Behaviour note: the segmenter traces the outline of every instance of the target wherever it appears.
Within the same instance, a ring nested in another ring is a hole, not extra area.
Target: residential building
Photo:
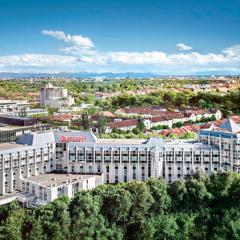
[[[5,100],[0,100],[0,113],[4,113],[6,114],[12,112],[19,111],[23,109],[29,109],[31,105],[27,100],[15,100],[3,99]]]
[[[15,141],[18,136],[22,135],[31,131],[35,131],[51,129],[49,124],[42,124],[37,121],[37,119],[22,117],[14,117],[10,115],[0,115],[0,144],[3,143],[7,143]]]
[[[11,115],[17,117],[17,116],[21,116],[23,115],[27,117],[30,117],[36,115],[48,115],[48,111],[46,109],[42,108],[33,108],[35,109],[30,108],[28,109],[19,110],[12,112],[11,111]]]
[[[68,90],[61,87],[54,87],[51,83],[47,83],[45,87],[41,88],[40,95],[40,105],[43,107],[50,106],[48,107],[54,108],[58,108],[62,106],[71,106],[75,104],[74,98],[72,97],[68,94]]]
[[[137,119],[130,119],[126,120],[123,120],[111,122],[108,123],[106,129],[106,133],[111,133],[113,129],[116,129],[124,131],[128,131],[132,130],[132,129],[137,127],[138,121]]]

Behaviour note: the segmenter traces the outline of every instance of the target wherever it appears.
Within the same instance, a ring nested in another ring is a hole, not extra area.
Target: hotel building
[[[132,139],[99,139],[92,132],[84,131],[64,131],[58,130],[39,133],[31,133],[20,136],[15,143],[10,143],[0,144],[0,193],[3,197],[16,191],[25,196],[50,201],[61,195],[73,196],[75,192],[84,189],[90,189],[102,183],[110,183],[145,180],[151,177],[163,177],[167,182],[171,182],[189,175],[198,170],[208,173],[221,169],[240,172],[240,126],[236,124],[233,120],[228,119],[218,128],[212,127],[208,129],[200,131],[198,141],[193,141],[173,140],[165,141],[160,138],[149,138],[148,140]]]

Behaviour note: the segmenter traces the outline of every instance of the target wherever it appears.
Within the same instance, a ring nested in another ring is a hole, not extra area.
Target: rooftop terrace
[[[75,182],[78,182],[82,180],[89,179],[96,176],[100,176],[99,175],[95,175],[75,174],[58,174],[51,173],[47,174],[43,174],[35,176],[32,176],[23,180],[27,181],[34,182],[39,184],[40,185],[45,187],[58,186]]]

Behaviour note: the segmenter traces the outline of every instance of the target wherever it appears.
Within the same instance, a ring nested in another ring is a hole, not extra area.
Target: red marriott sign
[[[60,142],[67,142],[65,143],[70,142],[85,142],[87,138],[85,137],[87,136],[60,136]]]

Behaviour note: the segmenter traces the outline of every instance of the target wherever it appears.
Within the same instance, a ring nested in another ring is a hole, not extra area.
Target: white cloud
[[[183,64],[183,66],[187,64],[188,65],[198,65],[209,64],[216,63],[214,64],[224,63],[228,61],[228,60],[224,55],[220,54],[211,54],[213,53],[206,54],[204,55],[197,52],[190,52],[192,53],[182,54],[184,53],[168,55],[168,59],[174,64],[178,65],[179,64]]]
[[[192,65],[220,64],[224,63],[231,62],[232,58],[223,53],[217,54],[210,53],[205,55],[197,52],[184,53],[176,54],[167,54],[163,52],[155,51],[149,52],[106,52],[100,53],[102,52],[96,52],[96,54],[79,56],[79,59],[84,62],[105,64],[112,63],[132,65],[147,65],[151,64],[156,65],[166,65],[177,66],[181,63],[181,67]]]
[[[217,53],[211,53],[203,54],[193,51],[170,54],[160,51],[131,52],[127,51],[102,51],[95,49],[91,40],[87,37],[69,35],[61,31],[43,30],[42,33],[63,41],[65,44],[59,50],[61,54],[52,55],[48,54],[26,54],[16,55],[0,56],[0,71],[6,71],[14,69],[22,69],[22,71],[36,69],[39,71],[56,71],[60,69],[62,71],[115,71],[139,71],[172,72],[176,74],[181,71],[189,72],[201,70],[217,69],[221,70],[226,69],[238,69],[240,65],[240,45],[231,46]],[[184,44],[183,43],[185,50],[192,48]]]
[[[237,45],[230,47],[223,50],[222,52],[225,56],[229,58],[240,59],[240,45]]]
[[[14,55],[0,56],[0,66],[3,67],[21,66],[34,67],[45,67],[57,65],[58,66],[70,66],[77,63],[77,58],[73,56],[54,55],[34,54],[24,54],[20,55]]]
[[[94,47],[94,45],[92,41],[88,37],[84,37],[80,35],[73,35],[67,34],[62,31],[46,30],[42,30],[42,34],[45,35],[47,35],[55,38],[59,40],[62,40],[67,44],[79,47],[80,48],[90,48]]]
[[[181,51],[187,51],[192,50],[192,47],[187,45],[183,43],[178,43],[176,46],[177,49]]]
[[[107,59],[108,59],[108,62],[113,62],[127,64],[137,64],[141,65],[146,64],[159,64],[163,63],[165,64],[169,63],[169,61],[166,54],[163,52],[156,51],[152,51],[150,52],[110,52],[105,54]]]
[[[76,46],[67,46],[63,47],[58,50],[65,54],[68,55],[80,56],[85,55],[92,55],[97,54],[97,51],[89,48],[83,48]]]

